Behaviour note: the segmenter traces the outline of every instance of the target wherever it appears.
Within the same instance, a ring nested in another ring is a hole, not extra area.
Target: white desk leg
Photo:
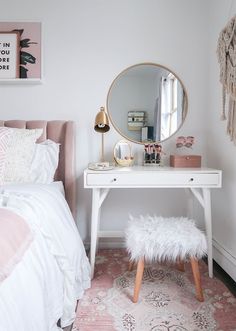
[[[99,201],[100,197],[100,189],[98,188],[93,188],[92,197],[92,207],[91,226],[91,239],[90,254],[91,274],[91,278],[93,278],[94,274],[95,261],[96,249],[97,244],[98,228],[100,212],[100,205]]]
[[[98,219],[97,224],[97,231],[96,242],[96,246],[95,257],[98,251],[99,236],[98,233],[100,228],[101,214],[101,204],[98,210],[98,214],[97,219]],[[99,202],[100,204],[100,201]]]
[[[204,213],[205,221],[206,232],[208,248],[208,267],[209,277],[212,278],[213,276],[213,263],[212,244],[212,225],[211,206],[211,196],[210,189],[206,188],[203,188],[204,209]]]

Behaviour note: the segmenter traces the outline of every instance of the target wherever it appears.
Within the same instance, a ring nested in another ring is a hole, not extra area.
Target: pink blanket
[[[16,214],[12,211],[5,208],[0,208],[0,283],[7,277],[8,277],[14,268],[15,265],[20,261],[32,240],[33,240],[33,236],[31,231],[29,227],[23,218]]]

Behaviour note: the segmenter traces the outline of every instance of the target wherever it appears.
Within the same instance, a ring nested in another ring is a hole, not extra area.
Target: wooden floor
[[[236,282],[220,267],[214,260],[214,276],[221,280],[233,295],[236,297]]]

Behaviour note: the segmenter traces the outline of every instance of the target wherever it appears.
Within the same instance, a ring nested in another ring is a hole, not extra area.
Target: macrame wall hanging
[[[236,146],[236,16],[234,16],[227,24],[225,28],[221,32],[219,36],[217,48],[217,52],[218,60],[220,67],[220,81],[222,85],[222,96],[223,102],[221,119],[225,121],[227,117],[227,133],[230,137],[231,141],[233,141]]]

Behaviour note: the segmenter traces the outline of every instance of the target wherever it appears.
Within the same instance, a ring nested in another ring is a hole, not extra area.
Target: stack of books
[[[153,142],[154,140],[154,127],[152,126],[144,126],[146,127],[142,127],[141,136],[141,141],[144,142]]]

